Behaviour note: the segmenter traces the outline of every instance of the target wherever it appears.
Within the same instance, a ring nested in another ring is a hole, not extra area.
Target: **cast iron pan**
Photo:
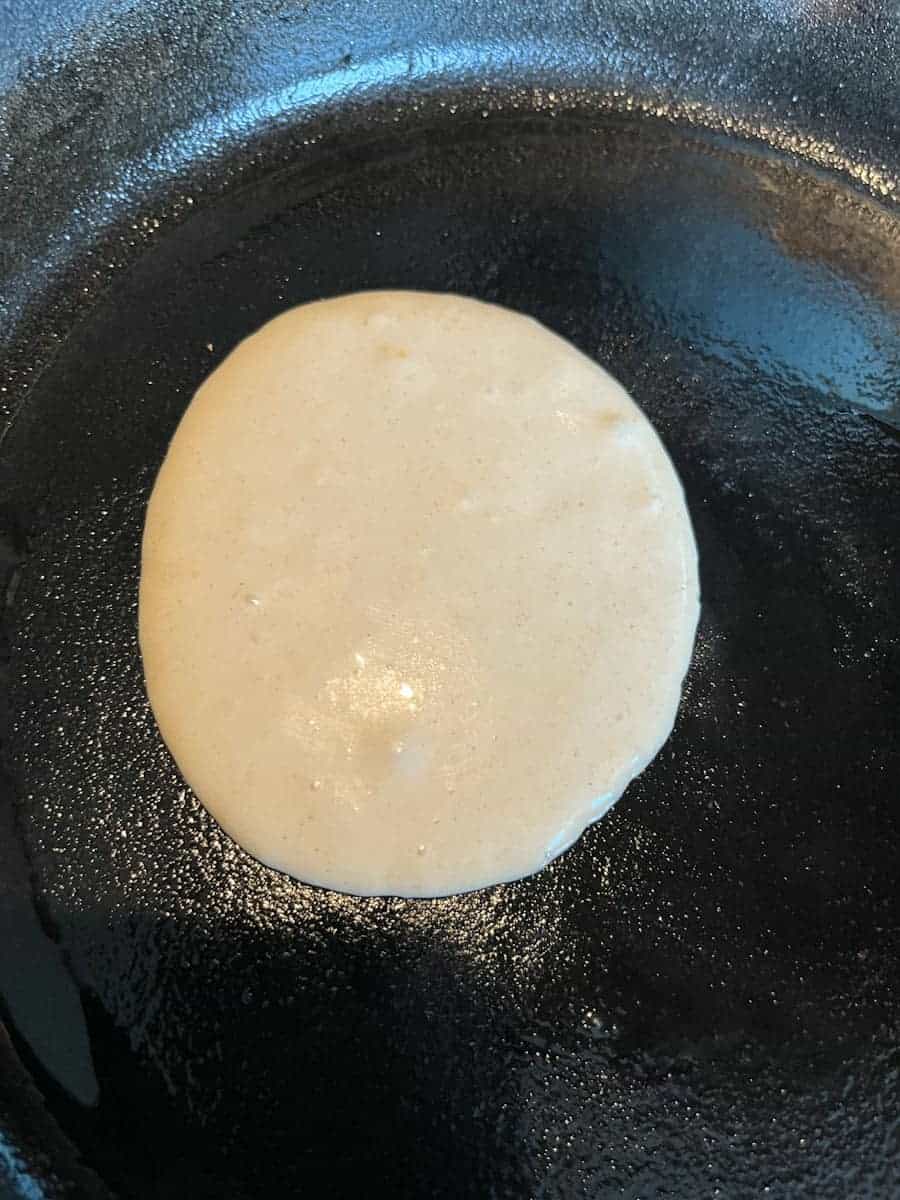
[[[900,1044],[898,619],[900,308],[898,21],[895,4],[846,0],[480,4],[220,2],[13,1],[2,8],[4,442],[0,448],[4,584],[4,779],[0,819],[0,972],[7,1034],[0,1036],[0,1172],[15,1195],[152,1197],[677,1198],[889,1199],[899,1195]],[[551,868],[521,883],[441,900],[356,899],[303,886],[259,865],[225,837],[180,780],[148,713],[135,635],[138,553],[145,501],[168,440],[195,387],[238,340],[289,304],[374,286],[451,289],[531,312],[615,372],[653,419],[682,474],[700,547],[704,615],[680,719],[666,750],[602,822]]]

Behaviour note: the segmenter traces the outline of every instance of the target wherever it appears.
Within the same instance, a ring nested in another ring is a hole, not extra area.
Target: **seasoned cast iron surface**
[[[385,143],[301,177],[286,168],[179,226],[98,302],[49,365],[4,446],[4,482],[26,551],[8,615],[12,652],[10,755],[18,783],[18,813],[42,913],[80,984],[101,1098],[92,1110],[53,1094],[59,1119],[91,1164],[126,1194],[265,1195],[276,1181],[346,1195],[368,1180],[407,1196],[673,1194],[841,1196],[888,1193],[897,1092],[897,947],[894,851],[897,835],[897,438],[839,397],[851,387],[874,404],[897,376],[896,227],[867,201],[789,168],[631,121],[555,119],[438,123],[430,143]],[[144,697],[133,627],[142,509],[167,440],[194,387],[235,341],[284,306],[346,289],[395,285],[458,289],[532,312],[614,370],[655,420],[683,476],[702,554],[703,621],[681,721],[667,749],[612,813],[556,865],[525,883],[438,902],[352,899],[303,887],[263,868],[233,846],[185,789],[157,736]]]
[[[899,833],[898,435],[872,414],[888,414],[900,379],[900,232],[894,210],[797,162],[576,93],[443,88],[404,103],[383,101],[269,128],[160,193],[159,205],[90,231],[95,253],[19,264],[6,398],[19,413],[0,449],[7,687],[0,902],[0,980],[16,1052],[44,1094],[59,1135],[1,1043],[0,1179],[30,1171],[48,1195],[194,1196],[599,1197],[891,1198],[899,1188],[900,954],[895,849]],[[147,495],[168,440],[195,387],[238,339],[291,303],[376,286],[445,288],[508,304],[540,318],[617,374],[656,423],[683,478],[701,552],[703,619],[681,716],[671,743],[606,818],[543,874],[517,884],[439,901],[361,900],[305,887],[262,867],[231,844],[185,788],[158,737],[143,693],[135,630],[139,538]]]

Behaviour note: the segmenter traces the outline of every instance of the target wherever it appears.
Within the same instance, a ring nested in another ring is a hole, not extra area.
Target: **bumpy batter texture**
[[[376,291],[310,304],[282,314],[237,347],[200,388],[180,423],[150,498],[143,543],[139,633],[149,696],[160,730],[187,782],[228,833],[261,861],[311,883],[362,894],[439,895],[512,879],[539,869],[604,813],[659,749],[672,728],[699,615],[696,549],[679,480],[654,430],[622,388],[599,367],[533,320],[505,309],[449,295]]]

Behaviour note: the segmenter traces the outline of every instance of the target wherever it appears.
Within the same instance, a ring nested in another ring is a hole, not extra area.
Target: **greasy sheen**
[[[679,480],[655,432],[618,383],[563,340],[524,315],[452,295],[376,291],[310,304],[284,313],[237,347],[200,388],[179,425],[150,498],[143,543],[139,628],[148,693],[160,730],[188,784],[232,837],[260,860],[305,881],[359,894],[440,895],[513,879],[539,869],[604,813],[656,753],[672,729],[699,615],[696,549]]]

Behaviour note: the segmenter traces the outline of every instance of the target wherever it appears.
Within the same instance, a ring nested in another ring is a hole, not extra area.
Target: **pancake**
[[[224,829],[258,860],[307,882],[358,894],[442,895],[514,879],[540,869],[604,813],[657,752],[672,730],[692,649],[699,608],[696,548],[681,486],[659,437],[626,392],[602,369],[536,321],[503,308],[455,296],[398,291],[364,293],[303,305],[274,319],[237,347],[200,387],[176,431],[152,492],[143,540],[138,629],[148,694],[160,731],[187,783]]]

